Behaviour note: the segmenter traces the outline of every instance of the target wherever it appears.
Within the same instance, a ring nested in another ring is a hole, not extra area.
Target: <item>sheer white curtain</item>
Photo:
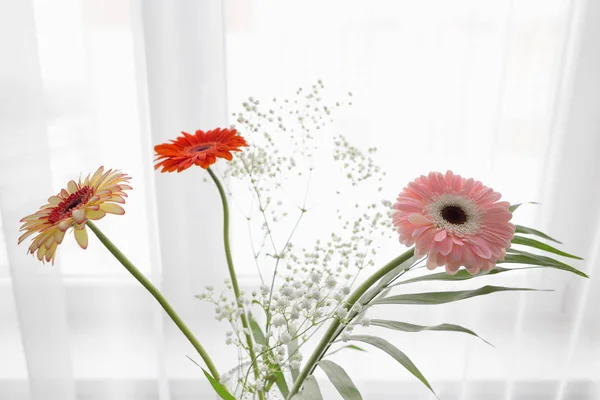
[[[331,127],[360,145],[380,147],[378,160],[389,175],[382,195],[392,199],[406,182],[427,171],[448,169],[483,180],[513,202],[537,200],[543,204],[519,210],[519,222],[537,225],[565,242],[569,249],[587,259],[575,265],[594,277],[600,258],[600,164],[596,156],[600,148],[600,53],[595,39],[600,37],[600,3],[580,0],[410,1],[195,1],[5,0],[0,3],[0,375],[0,399],[190,399],[210,393],[197,367],[184,357],[195,353],[158,307],[94,239],[85,252],[66,239],[53,266],[43,266],[16,246],[20,218],[36,209],[69,180],[103,165],[124,170],[135,178],[124,216],[102,219],[101,228],[157,283],[213,354],[219,368],[226,370],[234,350],[223,345],[224,324],[215,323],[211,309],[193,298],[206,284],[220,284],[225,274],[219,237],[220,217],[215,189],[202,183],[202,170],[164,177],[152,171],[152,145],[174,137],[179,131],[233,124],[230,114],[250,95],[262,100],[284,96],[321,78],[332,95],[353,91],[354,105]],[[502,283],[556,289],[550,293],[503,295],[440,307],[394,310],[403,321],[430,323],[448,322],[466,325],[497,346],[492,349],[472,339],[449,334],[387,335],[417,363],[443,399],[594,399],[600,397],[600,319],[593,308],[600,302],[599,280],[584,281],[563,273],[531,271],[506,276]],[[338,356],[367,399],[395,398],[397,392],[418,400],[432,397],[395,363],[374,350],[366,354]],[[233,237],[241,261],[246,230],[239,223]],[[240,261],[245,286],[252,287],[257,272]],[[382,260],[398,253],[394,240],[382,250]],[[321,379],[326,398],[338,398],[331,386]],[[307,219],[305,233],[315,229],[317,221]]]

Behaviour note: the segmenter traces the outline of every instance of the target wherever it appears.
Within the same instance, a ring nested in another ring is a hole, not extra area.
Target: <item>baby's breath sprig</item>
[[[329,102],[325,100],[323,83],[319,81],[310,87],[297,90],[292,98],[266,102],[250,97],[242,104],[242,110],[233,114],[237,128],[250,144],[249,150],[240,153],[229,163],[223,175],[231,181],[240,181],[252,200],[236,204],[247,221],[254,262],[259,271],[262,284],[249,298],[237,302],[210,290],[198,297],[215,305],[216,319],[229,321],[231,329],[224,342],[238,348],[239,361],[237,381],[242,398],[267,387],[274,374],[299,369],[303,360],[301,348],[328,321],[337,320],[349,332],[354,327],[346,319],[356,314],[346,306],[346,300],[361,271],[373,264],[378,248],[373,241],[374,236],[389,235],[392,231],[388,216],[392,203],[372,201],[367,204],[356,203],[349,209],[337,208],[333,231],[326,236],[318,231],[313,240],[296,237],[299,227],[308,214],[342,193],[348,194],[364,185],[380,186],[385,174],[373,159],[374,147],[363,153],[342,134],[333,135],[327,129],[335,112],[351,103],[351,92],[344,101]],[[264,343],[254,343],[254,358],[250,357],[240,316],[251,306],[264,312]],[[328,159],[339,167],[340,179],[335,179],[335,184],[310,192],[321,170]],[[260,375],[253,378],[248,365],[256,365]],[[333,149],[333,156],[320,153],[322,149]],[[293,341],[295,345],[291,355],[287,348]],[[339,338],[346,339],[347,333]],[[270,276],[264,276],[270,270]]]

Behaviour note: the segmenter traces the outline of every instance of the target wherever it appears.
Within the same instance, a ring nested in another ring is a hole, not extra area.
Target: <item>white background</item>
[[[153,145],[174,138],[182,130],[209,129],[235,122],[230,116],[249,95],[262,99],[285,96],[322,78],[332,98],[353,91],[354,106],[339,115],[330,133],[342,132],[359,147],[379,147],[377,159],[388,174],[383,195],[392,200],[407,182],[430,170],[449,170],[481,180],[513,203],[536,200],[543,204],[519,210],[517,222],[541,229],[562,240],[569,250],[587,259],[574,265],[595,277],[600,254],[600,113],[599,3],[594,0],[281,1],[207,0],[188,1],[2,0],[0,4],[0,379],[0,399],[198,399],[210,392],[198,369],[184,357],[195,353],[159,308],[94,238],[85,252],[69,239],[61,246],[55,266],[43,265],[16,246],[20,218],[33,212],[70,180],[103,166],[122,169],[135,178],[124,217],[106,217],[100,227],[157,283],[206,345],[221,371],[232,366],[234,352],[223,343],[226,326],[213,320],[211,308],[192,298],[207,284],[219,284],[226,275],[221,247],[219,202],[214,188],[201,182],[205,172],[198,169],[175,175],[160,175],[152,170]],[[407,322],[430,324],[445,322],[463,324],[493,343],[495,348],[459,334],[431,333],[396,335],[370,328],[371,333],[382,333],[412,358],[443,399],[600,399],[600,320],[595,309],[600,300],[597,278],[590,281],[556,271],[528,271],[493,280],[495,284],[552,288],[554,292],[498,295],[434,308],[403,307],[377,311]],[[342,354],[335,358],[353,378],[366,399],[432,399],[427,390],[397,364],[372,348],[367,354]],[[245,228],[234,220],[233,241],[245,288],[255,285],[256,273],[244,252]],[[394,240],[382,249],[382,261],[403,250]],[[324,376],[317,374],[327,399],[338,397]],[[307,218],[304,233],[322,228]],[[319,177],[327,181],[327,169]]]

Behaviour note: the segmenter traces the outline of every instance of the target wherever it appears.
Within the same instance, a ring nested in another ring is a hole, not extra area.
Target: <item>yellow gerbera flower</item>
[[[37,258],[41,261],[54,261],[57,247],[61,244],[66,232],[69,228],[74,227],[74,236],[81,248],[86,249],[88,242],[86,227],[86,220],[99,220],[108,213],[123,215],[126,211],[115,202],[124,204],[127,194],[123,191],[133,189],[128,184],[130,177],[118,170],[109,170],[104,173],[104,167],[100,167],[92,176],[88,175],[82,182],[81,177],[78,183],[70,181],[65,189],[55,196],[50,197],[47,204],[41,207],[39,211],[20,220],[23,224],[20,230],[25,232],[18,240],[19,244],[28,237],[37,233],[27,252],[33,254],[37,252]]]

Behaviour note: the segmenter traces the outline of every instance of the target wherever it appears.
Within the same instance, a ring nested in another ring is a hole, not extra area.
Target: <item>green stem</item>
[[[231,281],[237,305],[241,296],[236,274],[231,254],[229,235],[229,209],[226,194],[220,181],[213,171],[209,167],[207,170],[218,189],[222,202],[224,226],[223,231],[223,236],[226,258]],[[247,316],[245,310],[244,310],[241,316],[241,319],[246,339],[248,346],[248,350],[252,365],[255,377],[258,381],[260,375],[253,346],[253,342],[250,333],[250,329]],[[263,391],[258,391],[259,399],[264,400],[264,395]],[[241,303],[240,306],[244,307]]]
[[[317,364],[324,356],[335,338],[337,331],[341,324],[340,319],[335,319],[331,324],[300,373],[288,395],[287,400],[291,399],[300,389],[304,381],[314,370]],[[414,255],[414,249],[412,248],[389,262],[364,281],[349,297],[345,304],[347,305],[348,309],[352,308],[356,302],[360,299],[367,290],[388,273]]]
[[[115,257],[148,291],[158,302],[173,321],[201,356],[212,375],[217,381],[220,380],[220,376],[211,359],[203,347],[187,326],[161,293],[108,238],[95,224],[88,220],[87,224],[97,237]]]

